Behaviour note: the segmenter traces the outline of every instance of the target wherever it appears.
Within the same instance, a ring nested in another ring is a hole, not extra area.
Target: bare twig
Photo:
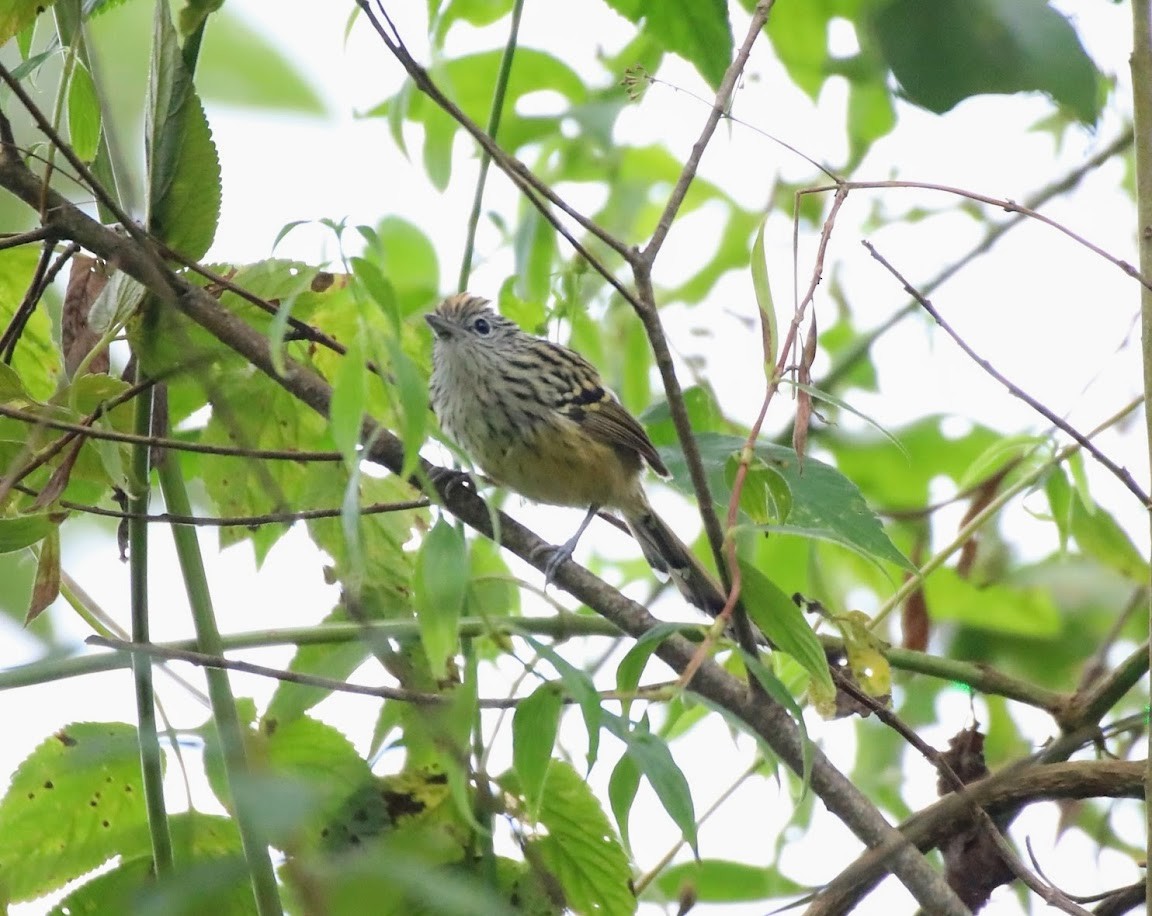
[[[949,324],[930,301],[925,297],[865,239],[862,244],[878,262],[893,275],[902,286],[975,363],[1002,385],[1014,396],[1021,400],[1070,437],[1117,478],[1141,503],[1146,508],[1152,508],[1147,495],[1139,486],[1126,468],[1122,468],[1109,458],[1086,437],[1054,412],[1010,381],[977,353]]]

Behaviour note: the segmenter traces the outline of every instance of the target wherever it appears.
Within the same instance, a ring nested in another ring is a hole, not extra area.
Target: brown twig
[[[162,305],[179,310],[309,407],[326,416],[330,407],[331,387],[313,370],[288,358],[277,366],[266,337],[224,308],[205,291],[166,270],[133,239],[123,237],[96,222],[56,193],[44,187],[8,149],[0,146],[0,185],[35,207],[43,195],[48,201],[46,216],[54,230],[107,260],[112,260],[155,295]],[[871,802],[815,748],[811,753],[811,786],[827,807],[867,844],[892,850],[885,863],[923,904],[942,916],[966,914],[966,910],[932,867],[890,827]],[[742,718],[795,773],[804,771],[805,756],[797,727],[783,707],[766,697],[754,694],[714,663],[704,662],[692,682],[692,689]],[[568,562],[555,573],[556,583],[634,637],[642,636],[658,623],[648,612],[578,565]],[[483,534],[493,537],[493,520],[499,525],[498,539],[506,548],[540,569],[548,556],[539,537],[501,513],[493,513],[483,500],[466,488],[457,487],[450,493],[437,494],[452,513]],[[400,473],[406,458],[399,438],[366,420],[362,440],[369,443],[365,458]],[[690,661],[695,646],[681,637],[673,636],[663,641],[655,653],[679,672]],[[426,481],[430,466],[421,461],[422,479]],[[8,127],[0,113],[0,141]],[[421,474],[411,482],[420,486]]]
[[[935,306],[904,278],[866,239],[861,242],[878,262],[892,274],[903,287],[972,360],[1013,395],[1025,403],[1070,437],[1117,478],[1141,503],[1146,508],[1152,508],[1149,498],[1136,482],[1129,471],[1111,460],[1085,436],[1056,414],[1010,381],[987,361],[978,355],[973,349],[943,318]]]
[[[86,638],[86,644],[132,654],[141,654],[169,661],[181,661],[200,667],[231,670],[340,693],[351,694],[423,705],[440,705],[453,701],[450,696],[439,693],[428,693],[395,687],[358,685],[342,680],[266,666],[196,651],[149,643],[145,644],[94,635]],[[599,695],[606,700],[656,700],[666,698],[669,694],[670,684],[658,684],[630,691],[604,691]],[[527,697],[502,697],[498,698],[478,698],[477,703],[483,709],[516,709]],[[579,701],[566,695],[561,702],[571,705]]]
[[[291,523],[298,521],[341,517],[345,510],[341,507],[310,509],[269,513],[258,515],[225,517],[191,516],[169,513],[138,513],[109,509],[67,500],[60,500],[53,504],[64,509],[102,517],[121,519],[137,519],[152,523],[205,527],[238,527],[253,528],[268,524]],[[428,508],[432,503],[427,497],[412,500],[383,503],[374,503],[357,509],[359,515],[366,516]],[[38,495],[35,490],[21,486],[20,491],[33,496]]]
[[[1111,254],[1057,221],[1023,205],[1007,199],[996,198],[964,189],[936,183],[904,180],[884,181],[858,181],[846,182],[844,186],[852,190],[879,189],[915,189],[937,191],[994,206],[1007,212],[1020,214],[1053,228],[1117,267],[1148,289],[1152,290],[1152,283],[1131,264]],[[807,189],[809,193],[820,193],[838,188],[834,185]]]
[[[149,436],[94,428],[87,423],[74,423],[41,416],[17,409],[0,405],[0,415],[36,426],[72,433],[83,438],[142,445],[194,453],[264,460],[281,460],[299,462],[338,462],[344,460],[339,452],[249,448],[193,442],[159,436]]]

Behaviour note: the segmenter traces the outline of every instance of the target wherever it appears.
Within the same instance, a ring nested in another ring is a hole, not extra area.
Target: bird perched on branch
[[[485,299],[463,293],[451,296],[425,317],[434,332],[431,402],[443,429],[493,481],[539,503],[587,508],[587,514],[573,537],[555,550],[546,567],[546,583],[572,554],[576,543],[600,508],[619,510],[651,567],[669,575],[686,600],[714,616],[724,604],[723,592],[697,558],[652,509],[640,480],[645,464],[664,478],[670,474],[643,427],[602,383],[597,370],[576,351],[524,332],[513,322],[496,313]]]

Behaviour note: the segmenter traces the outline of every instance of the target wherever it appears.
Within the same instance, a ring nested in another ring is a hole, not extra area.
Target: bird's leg
[[[574,550],[582,535],[598,512],[599,506],[592,505],[574,535],[562,545],[551,549],[552,553],[544,568],[545,578],[544,586],[545,591],[560,566],[572,556]]]

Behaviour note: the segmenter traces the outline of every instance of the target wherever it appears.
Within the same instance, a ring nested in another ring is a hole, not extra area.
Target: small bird
[[[645,463],[663,478],[670,475],[644,428],[603,384],[596,369],[576,351],[526,333],[491,308],[488,300],[466,293],[450,296],[425,317],[434,332],[433,367],[430,384],[431,403],[443,429],[493,481],[535,501],[560,506],[587,507],[587,514],[573,537],[556,550],[546,566],[546,584],[570,554],[599,508],[618,509],[653,569],[668,574],[687,601],[715,616],[725,603],[721,589],[693,553],[653,511],[640,481]]]

